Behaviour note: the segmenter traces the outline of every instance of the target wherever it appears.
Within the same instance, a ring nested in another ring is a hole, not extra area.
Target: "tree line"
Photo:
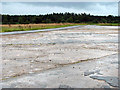
[[[66,12],[67,13],[55,13],[43,15],[2,15],[2,23],[5,24],[28,24],[32,23],[30,24],[35,23],[35,24],[42,23],[119,23],[120,21],[120,16],[114,16],[110,15],[106,16],[96,16],[84,13],[78,14]]]

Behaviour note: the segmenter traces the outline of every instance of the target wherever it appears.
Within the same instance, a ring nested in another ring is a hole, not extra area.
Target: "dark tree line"
[[[67,13],[57,13],[42,15],[2,15],[2,23],[5,24],[22,24],[37,23],[35,24],[42,23],[119,23],[120,21],[120,16],[111,16],[113,15],[105,16],[95,16],[88,14],[84,13],[78,14],[73,13],[69,13],[65,12]]]

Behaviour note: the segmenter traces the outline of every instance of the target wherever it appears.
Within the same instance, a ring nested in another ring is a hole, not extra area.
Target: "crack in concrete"
[[[35,71],[34,74],[39,72],[43,72],[53,69],[62,67],[75,64],[79,63],[84,62],[90,61],[103,58],[111,55],[115,55],[117,53],[113,53],[115,54],[112,54],[100,57],[96,58],[87,59],[83,60],[79,60],[79,61],[65,64],[59,64],[55,63],[57,64],[53,63],[55,64],[55,67],[50,68],[40,71],[42,70],[38,71]],[[12,75],[11,78],[4,79],[1,79],[5,81],[6,80],[10,80],[8,79],[15,78],[18,76],[19,77],[25,75],[29,74],[28,73],[25,73],[21,74],[17,74],[13,76]],[[46,62],[45,61],[45,63],[46,63]]]

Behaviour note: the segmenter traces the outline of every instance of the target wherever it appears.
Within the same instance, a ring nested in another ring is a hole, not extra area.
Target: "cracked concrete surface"
[[[0,83],[3,87],[4,88],[59,88],[117,88],[118,86],[118,81],[117,83],[118,75],[118,31],[117,27],[101,26],[88,25],[83,27],[81,27],[65,30],[58,31],[42,32],[24,34],[8,35],[3,35],[2,38],[2,70],[3,70],[1,79],[3,83]],[[112,77],[112,81],[111,79],[110,77]]]

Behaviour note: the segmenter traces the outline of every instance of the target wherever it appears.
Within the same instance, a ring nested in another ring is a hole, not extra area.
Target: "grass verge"
[[[20,31],[24,31],[35,30],[48,29],[55,28],[66,27],[70,26],[83,25],[93,25],[108,26],[117,26],[120,24],[116,23],[52,23],[50,24],[15,24],[7,25],[9,24],[5,25],[2,25],[2,32],[7,32]]]

